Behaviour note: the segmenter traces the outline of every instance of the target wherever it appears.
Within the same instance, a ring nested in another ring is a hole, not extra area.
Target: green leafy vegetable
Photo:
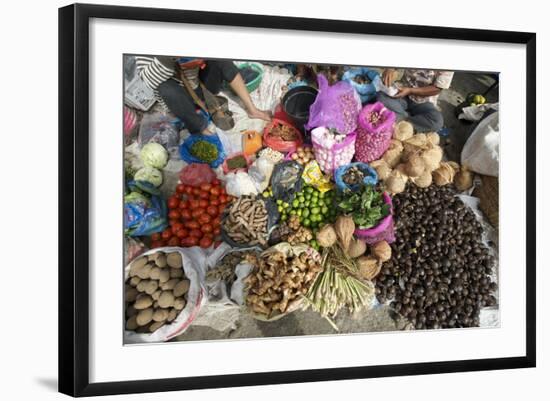
[[[161,185],[163,180],[162,173],[161,171],[153,167],[145,166],[136,172],[134,176],[134,180],[139,181],[145,181],[150,182],[153,186],[157,187]]]
[[[140,156],[145,166],[153,167],[159,169],[163,169],[166,165],[168,161],[168,153],[166,149],[161,145],[157,143],[149,143],[144,145],[140,153]]]
[[[338,204],[338,208],[351,215],[356,225],[361,229],[367,229],[377,225],[380,220],[390,214],[390,207],[385,203],[381,192],[375,190],[373,186],[366,185],[358,192],[352,193],[348,192],[343,195],[345,199],[341,199]]]
[[[218,157],[218,151],[217,147],[213,144],[203,140],[199,140],[192,145],[190,149],[191,155],[207,163],[211,163],[215,161]]]
[[[229,169],[230,170],[242,168],[246,168],[247,166],[247,162],[246,158],[240,155],[238,156],[237,156],[227,160],[227,165]]]

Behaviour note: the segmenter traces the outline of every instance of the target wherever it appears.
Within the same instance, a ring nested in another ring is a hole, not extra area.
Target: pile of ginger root
[[[277,314],[283,314],[288,311],[293,303],[302,300],[308,289],[322,269],[319,253],[310,251],[294,252],[288,243],[281,243],[274,248],[269,249],[258,256],[253,255],[247,256],[247,261],[254,266],[252,272],[245,280],[247,293],[246,298],[246,305],[255,313],[263,316],[268,319]]]

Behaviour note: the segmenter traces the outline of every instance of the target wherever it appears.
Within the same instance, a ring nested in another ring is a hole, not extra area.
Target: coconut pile
[[[401,121],[395,125],[392,139],[389,147],[379,160],[369,163],[376,171],[386,190],[393,194],[402,193],[405,189],[406,185],[409,181],[421,188],[427,188],[433,183],[439,186],[454,183],[458,190],[463,191],[471,187],[473,183],[472,173],[464,167],[455,162],[443,160],[444,153],[439,143],[439,136],[436,132],[428,133],[419,133],[415,134],[412,124],[406,121]]]

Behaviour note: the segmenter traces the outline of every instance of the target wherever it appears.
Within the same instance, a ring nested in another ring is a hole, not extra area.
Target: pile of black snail
[[[396,240],[392,245],[392,258],[383,265],[381,272],[375,281],[377,298],[382,303],[389,301],[392,308],[411,322],[416,329],[429,329],[471,327],[479,326],[479,313],[481,308],[496,305],[497,301],[494,295],[498,285],[490,280],[490,275],[495,264],[495,259],[482,241],[482,228],[472,211],[457,197],[454,188],[449,185],[441,187],[433,185],[423,189],[410,184],[404,192],[395,196],[393,200],[396,220]]]

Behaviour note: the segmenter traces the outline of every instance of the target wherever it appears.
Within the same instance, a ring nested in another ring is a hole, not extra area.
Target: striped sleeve
[[[174,70],[169,68],[161,63],[158,59],[149,57],[137,56],[136,59],[136,67],[141,78],[147,86],[154,90],[156,90],[160,84],[170,78],[174,75]]]

